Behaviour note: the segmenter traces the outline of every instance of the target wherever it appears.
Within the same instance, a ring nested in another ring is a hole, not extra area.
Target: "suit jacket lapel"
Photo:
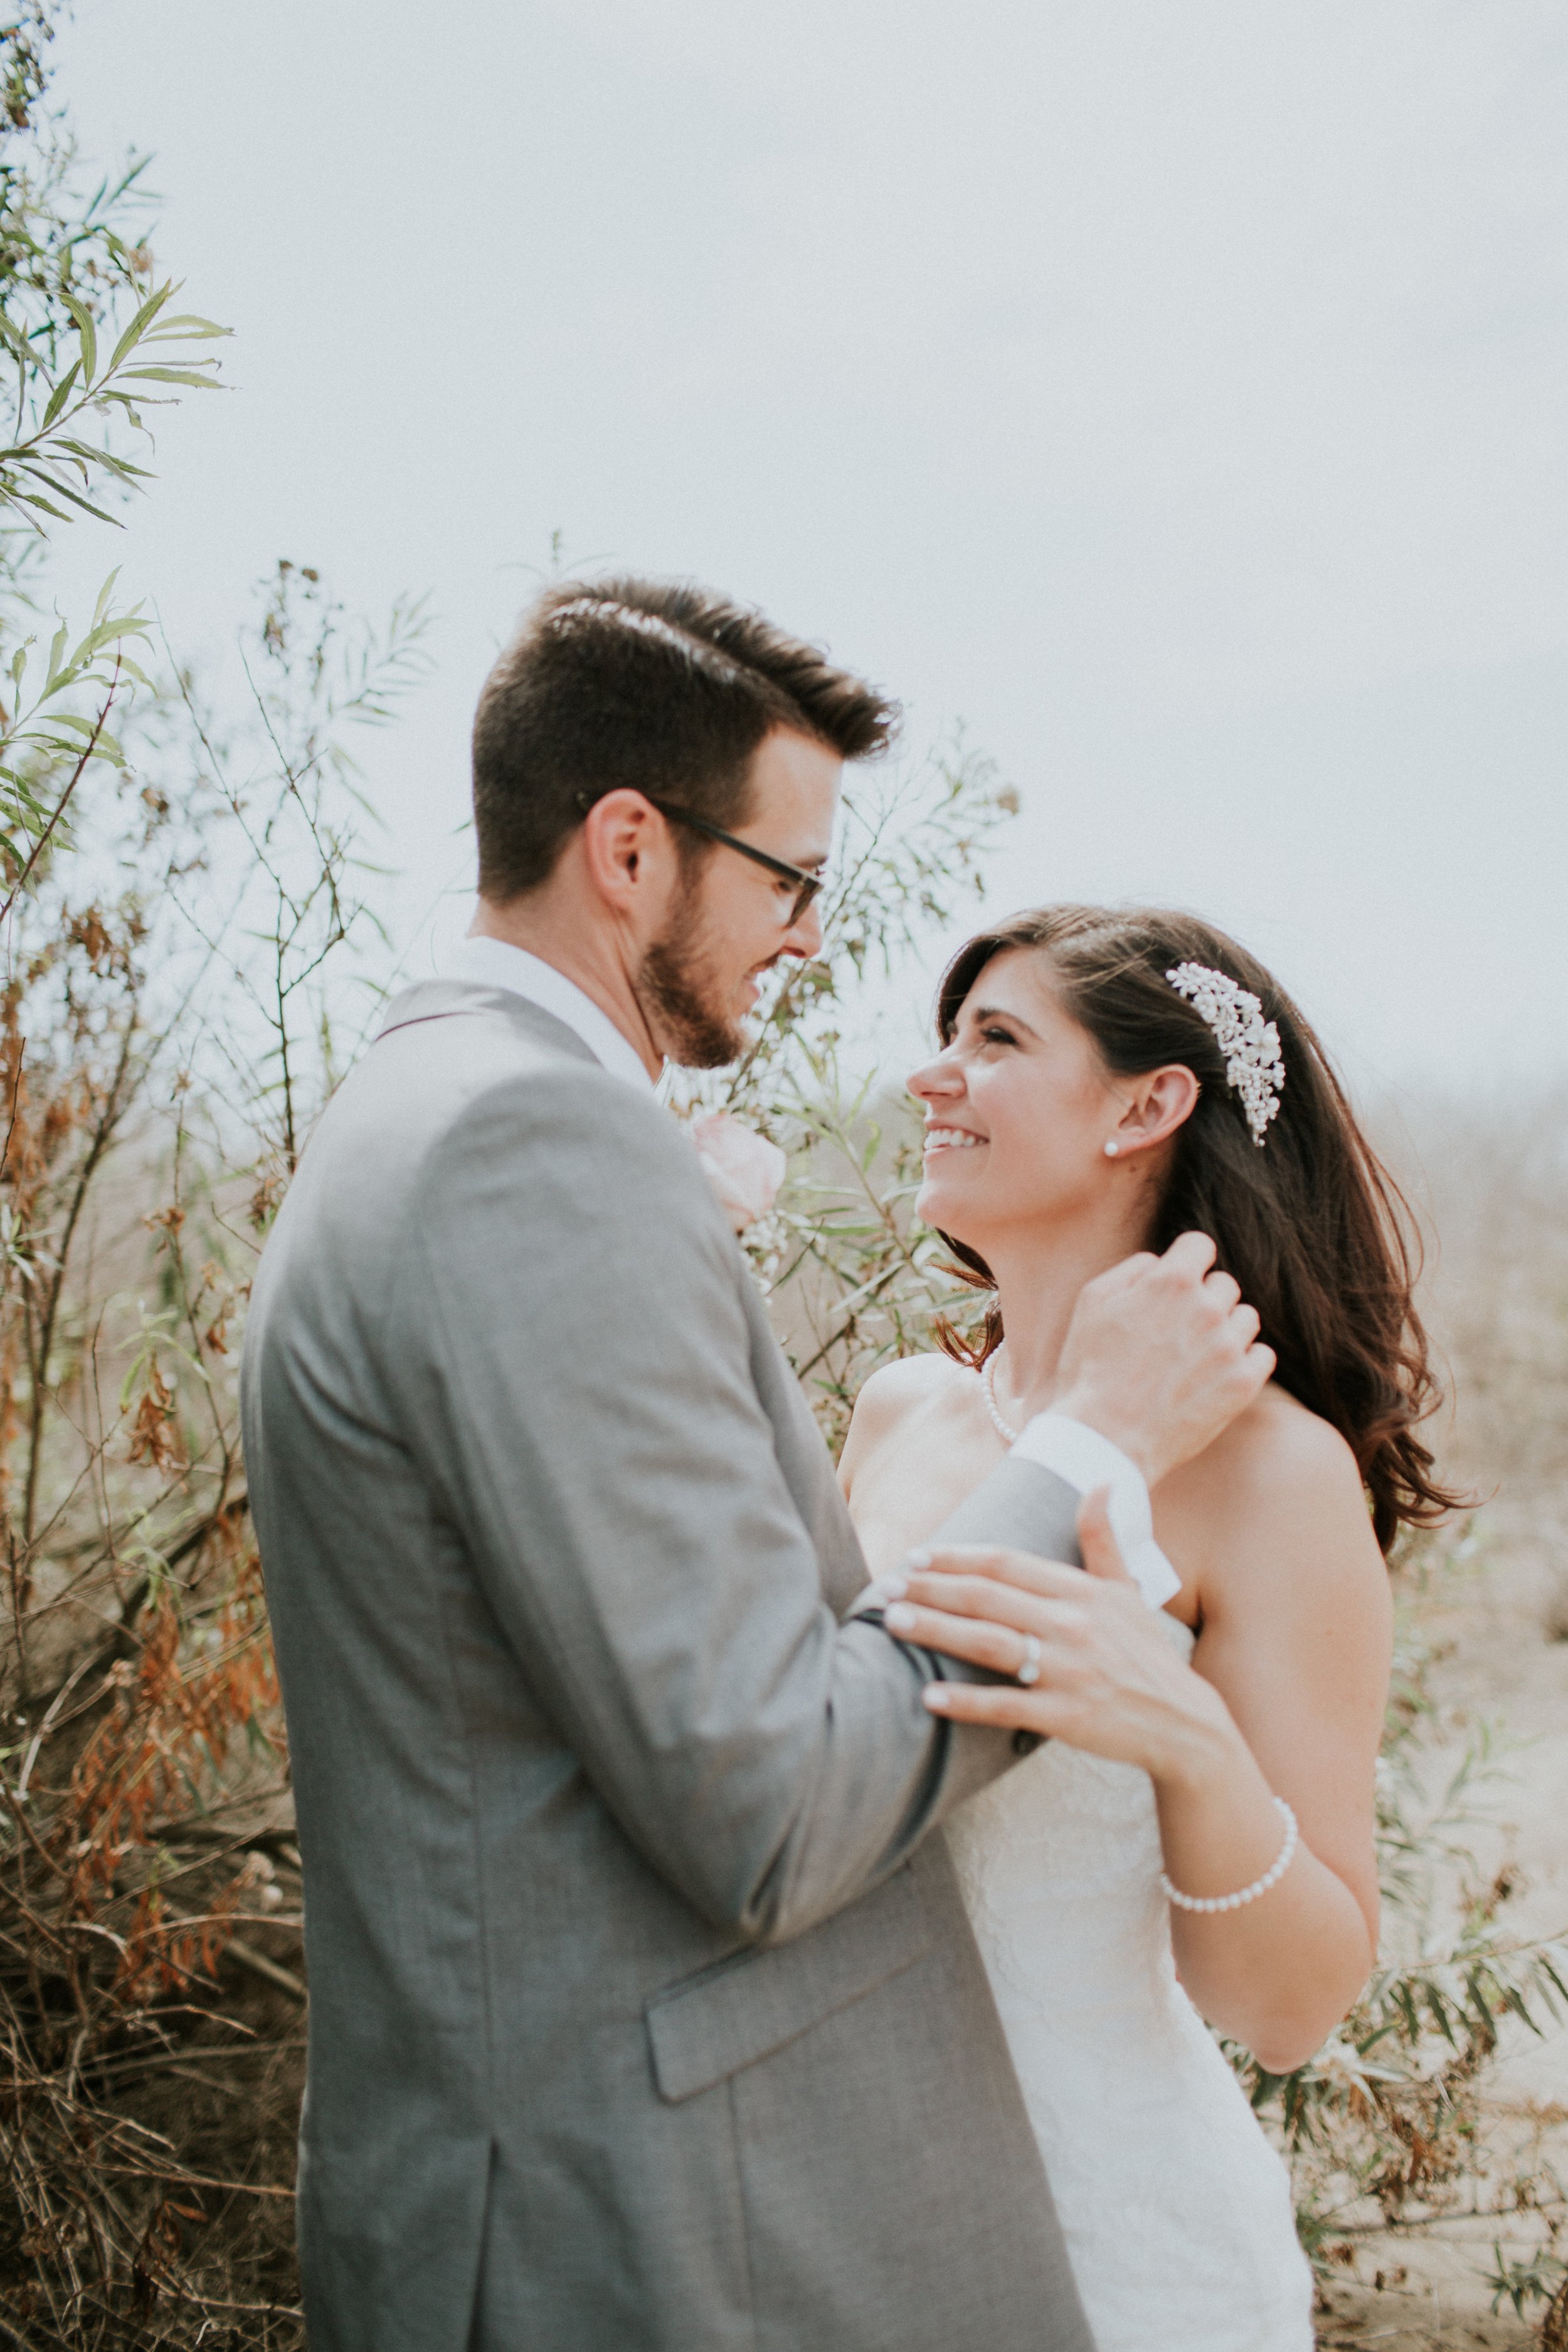
[[[752,1369],[760,1402],[773,1428],[780,1470],[816,1549],[825,1599],[839,1617],[864,1591],[869,1576],[820,1432],[773,1332],[762,1300],[737,1251],[737,1272],[752,1336]],[[524,1030],[532,1043],[602,1069],[590,1046],[564,1022],[515,992],[464,980],[439,979],[416,983],[394,1000],[377,1039],[415,1024],[470,1015],[505,1018]]]

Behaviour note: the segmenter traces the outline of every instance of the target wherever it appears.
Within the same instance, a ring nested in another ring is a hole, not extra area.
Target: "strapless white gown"
[[[1295,2235],[1287,2169],[1258,2125],[1237,2081],[1174,1977],[1152,1785],[1143,1771],[1048,1742],[950,1818],[945,1830],[1053,2192],[1098,2352],[1311,2352],[1311,2277]],[[1194,1635],[1167,1615],[1172,1638],[1190,1655]]]

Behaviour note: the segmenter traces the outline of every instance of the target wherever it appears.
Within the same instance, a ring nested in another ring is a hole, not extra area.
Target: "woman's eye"
[[[981,1035],[984,1042],[1005,1045],[1014,1045],[1016,1041],[1013,1034],[999,1026],[987,1026],[982,1030]]]

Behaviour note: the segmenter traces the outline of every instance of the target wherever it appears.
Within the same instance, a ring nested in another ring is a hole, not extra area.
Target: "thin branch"
[[[97,753],[97,746],[117,693],[121,665],[121,657],[117,655],[108,692],[89,740],[48,820],[35,840],[34,846],[4,903],[0,905],[0,923],[8,917],[60,821],[85,771]]]

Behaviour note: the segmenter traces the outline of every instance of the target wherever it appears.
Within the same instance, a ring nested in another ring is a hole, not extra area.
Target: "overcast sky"
[[[160,262],[186,278],[188,301],[233,326],[227,397],[194,400],[160,426],[159,484],[123,535],[82,525],[68,564],[74,589],[118,557],[184,653],[215,653],[277,556],[318,564],[347,600],[378,610],[402,587],[433,592],[439,670],[399,732],[367,742],[369,783],[419,885],[466,875],[467,728],[478,684],[559,530],[570,554],[705,579],[749,597],[901,694],[917,740],[960,717],[1021,789],[1026,810],[993,878],[996,909],[1060,897],[1156,898],[1201,908],[1275,965],[1361,1087],[1527,1078],[1568,1068],[1564,747],[1568,705],[1568,19],[1558,5],[1437,0],[81,0],[58,64],[88,152],[155,151]]]

